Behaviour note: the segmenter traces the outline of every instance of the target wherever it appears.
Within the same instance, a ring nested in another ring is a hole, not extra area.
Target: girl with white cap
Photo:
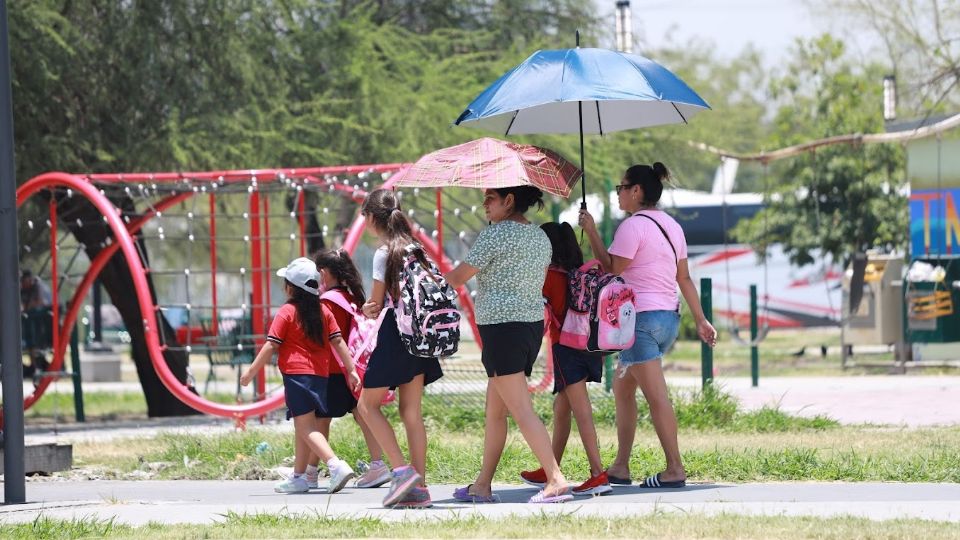
[[[285,279],[284,288],[289,300],[277,312],[268,332],[266,341],[253,362],[241,377],[241,384],[246,386],[274,355],[278,353],[278,366],[283,378],[288,419],[293,418],[295,430],[295,455],[294,470],[289,478],[275,485],[275,491],[282,493],[306,492],[309,488],[304,474],[311,452],[325,460],[331,475],[327,493],[334,493],[342,489],[356,474],[348,464],[337,457],[324,436],[317,428],[316,417],[326,415],[328,366],[331,346],[344,362],[344,372],[349,385],[356,389],[360,383],[335,318],[319,301],[320,276],[314,261],[301,257],[290,262],[287,267],[278,270],[277,275]]]

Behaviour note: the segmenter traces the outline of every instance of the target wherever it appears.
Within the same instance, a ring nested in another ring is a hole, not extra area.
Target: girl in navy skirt
[[[396,196],[392,190],[379,189],[369,193],[360,210],[370,229],[383,244],[375,253],[373,263],[373,285],[370,297],[363,307],[364,314],[372,318],[377,317],[382,309],[388,309],[382,320],[375,349],[370,358],[359,400],[361,415],[368,424],[391,464],[393,476],[390,489],[383,501],[383,506],[427,507],[432,505],[430,494],[424,485],[427,441],[422,415],[421,404],[424,386],[438,380],[443,374],[437,358],[417,358],[408,352],[401,339],[392,307],[395,299],[399,298],[399,279],[402,266],[407,257],[406,246],[415,244],[411,225],[400,209]],[[405,428],[410,452],[410,463],[405,460],[394,431],[381,410],[381,401],[391,388],[399,388],[399,412]],[[420,249],[413,253],[426,261],[424,252]]]
[[[349,344],[353,319],[366,299],[360,274],[347,252],[341,249],[323,249],[313,257],[320,273],[322,289],[321,302],[332,313],[340,328],[343,340]],[[318,429],[328,438],[332,418],[339,418],[351,413],[361,430],[370,454],[371,463],[359,462],[358,466],[361,473],[355,483],[356,487],[363,488],[379,487],[391,480],[391,472],[382,459],[382,451],[371,431],[356,409],[357,401],[347,382],[339,362],[331,354],[330,358],[326,413],[318,418]],[[311,456],[314,476],[318,458]],[[341,306],[344,302],[353,308],[349,310]],[[308,482],[311,469],[308,465]]]
[[[359,380],[335,319],[318,301],[320,276],[313,260],[300,257],[278,271],[277,275],[285,278],[284,289],[289,299],[280,309],[271,324],[266,341],[253,362],[241,377],[241,384],[246,387],[274,355],[278,353],[278,366],[283,378],[288,419],[293,418],[295,430],[295,460],[293,472],[288,479],[277,484],[274,491],[285,493],[306,492],[309,488],[305,475],[307,463],[311,452],[324,459],[330,472],[329,493],[338,492],[355,474],[351,467],[335,455],[326,438],[316,427],[317,414],[325,414],[328,382],[328,369],[331,346],[344,359],[348,382],[355,387],[359,385]]]
[[[552,446],[556,460],[560,464],[571,429],[571,411],[576,418],[578,429],[587,454],[591,475],[587,481],[572,490],[574,495],[600,495],[613,491],[602,465],[591,405],[586,382],[601,382],[603,355],[574,349],[559,344],[559,336],[566,312],[568,293],[568,273],[583,265],[583,256],[572,227],[566,223],[547,222],[540,226],[551,242],[552,256],[542,291],[552,315],[552,321],[547,321],[554,363],[554,412]],[[528,484],[542,487],[546,482],[545,471],[541,468],[534,471],[521,471],[521,479]]]

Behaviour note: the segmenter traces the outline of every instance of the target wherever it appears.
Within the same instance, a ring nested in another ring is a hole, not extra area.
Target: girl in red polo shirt
[[[278,352],[278,366],[283,378],[288,420],[293,417],[295,430],[295,460],[293,472],[289,478],[275,485],[275,491],[282,493],[306,492],[309,488],[305,475],[306,466],[311,452],[324,459],[330,472],[329,493],[340,491],[355,474],[350,466],[335,455],[326,438],[317,428],[316,417],[326,414],[327,388],[331,347],[343,358],[348,384],[357,388],[360,383],[336,321],[330,311],[323,307],[318,300],[320,277],[314,261],[301,257],[278,271],[277,275],[285,278],[284,288],[288,299],[275,316],[268,332],[267,339],[254,361],[241,377],[241,384],[246,386],[274,355]]]

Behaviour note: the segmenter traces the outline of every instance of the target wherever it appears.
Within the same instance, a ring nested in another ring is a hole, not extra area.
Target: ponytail
[[[361,276],[356,266],[347,252],[342,249],[323,249],[316,253],[314,260],[318,268],[331,272],[337,283],[344,286],[358,305],[363,305],[366,299]]]
[[[370,193],[365,200],[361,208],[361,214],[372,222],[384,235],[383,239],[386,246],[387,256],[384,281],[385,287],[393,299],[399,298],[399,277],[407,256],[407,246],[414,244],[412,255],[426,268],[430,267],[423,249],[413,238],[413,227],[401,209],[395,193],[391,190],[381,188]]]

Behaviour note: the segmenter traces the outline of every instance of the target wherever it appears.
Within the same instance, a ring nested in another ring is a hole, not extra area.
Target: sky
[[[842,36],[854,53],[865,57],[874,53],[875,38],[867,32],[856,32],[821,10],[811,9],[809,0],[630,0],[635,41],[655,48],[671,42],[682,44],[693,38],[715,45],[718,56],[731,59],[751,43],[760,50],[767,65],[772,67],[782,62],[797,37],[808,38],[827,32]],[[615,0],[594,0],[602,17],[610,21],[612,37]],[[605,46],[612,46],[612,40]]]

